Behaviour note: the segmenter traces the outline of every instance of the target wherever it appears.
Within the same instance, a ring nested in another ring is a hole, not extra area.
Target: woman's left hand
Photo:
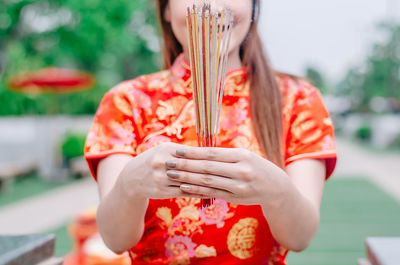
[[[288,180],[287,174],[280,168],[271,162],[245,149],[239,148],[210,148],[184,147],[184,149],[178,149],[176,153],[176,159],[172,160],[166,162],[167,172],[168,177],[173,181],[179,183],[182,190],[187,193],[197,195],[201,198],[220,198],[229,202],[244,205],[259,205],[268,202],[276,201],[284,191]]]

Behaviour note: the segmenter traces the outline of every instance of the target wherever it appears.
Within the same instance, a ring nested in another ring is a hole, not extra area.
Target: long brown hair
[[[282,141],[282,113],[281,94],[276,79],[276,74],[270,66],[259,34],[257,28],[260,6],[260,0],[253,0],[253,14],[252,23],[247,38],[242,44],[240,50],[240,55],[243,65],[247,66],[248,70],[248,77],[250,81],[250,103],[252,123],[258,141],[261,149],[267,158],[279,166],[283,168]],[[164,67],[169,68],[177,57],[183,50],[181,45],[178,41],[173,33],[171,25],[164,19],[164,14],[168,4],[168,0],[158,0],[158,14],[160,19],[164,48],[163,52],[164,58]]]

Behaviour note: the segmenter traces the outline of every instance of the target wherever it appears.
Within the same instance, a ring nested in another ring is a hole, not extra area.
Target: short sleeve
[[[286,165],[298,160],[305,159],[325,159],[326,163],[326,178],[328,179],[334,171],[337,157],[336,144],[334,136],[334,129],[331,118],[325,106],[321,95],[318,89],[303,81],[299,81],[298,93],[295,98],[292,109],[286,141],[286,148],[285,161]]]
[[[139,140],[137,127],[134,121],[134,114],[139,115],[138,109],[134,107],[128,93],[129,86],[126,84],[117,86],[106,93],[101,102],[96,113],[90,130],[87,137],[84,149],[84,154],[92,175],[97,181],[97,167],[101,159],[113,154],[126,154],[136,156],[136,147]]]

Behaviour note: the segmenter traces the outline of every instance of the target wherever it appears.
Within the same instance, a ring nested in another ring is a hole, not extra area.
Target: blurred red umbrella
[[[23,93],[34,97],[40,94],[51,93],[45,103],[50,103],[46,108],[46,114],[59,114],[60,99],[59,94],[70,93],[89,89],[93,87],[95,79],[91,74],[71,69],[65,69],[53,67],[49,67],[43,69],[19,74],[12,77],[9,81],[9,86],[11,90]],[[40,172],[41,177],[48,179],[62,178],[63,174],[62,168],[56,158],[58,156],[54,147],[60,139],[55,136],[58,126],[58,119],[50,121],[47,116],[42,124],[38,127],[40,131],[38,139],[42,148],[41,152],[47,154],[41,167]]]
[[[91,74],[76,70],[51,67],[46,68],[17,75],[11,78],[9,84],[10,89],[14,91],[31,94],[52,93],[70,93],[89,89],[93,87],[95,78]]]

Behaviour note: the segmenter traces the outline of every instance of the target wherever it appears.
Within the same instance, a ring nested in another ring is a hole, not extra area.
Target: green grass
[[[366,237],[373,236],[400,236],[400,205],[388,195],[366,180],[356,179],[333,179],[327,182],[321,210],[321,226],[310,247],[305,251],[301,253],[290,253],[287,260],[288,265],[327,265],[356,264],[358,259],[366,256],[364,242]]]
[[[55,188],[63,186],[71,183],[74,181],[71,177],[68,181],[54,183],[46,181],[40,178],[35,174],[30,175],[16,178],[13,184],[11,189],[1,192],[0,193],[0,207],[5,206],[8,204],[12,203],[46,192]]]

